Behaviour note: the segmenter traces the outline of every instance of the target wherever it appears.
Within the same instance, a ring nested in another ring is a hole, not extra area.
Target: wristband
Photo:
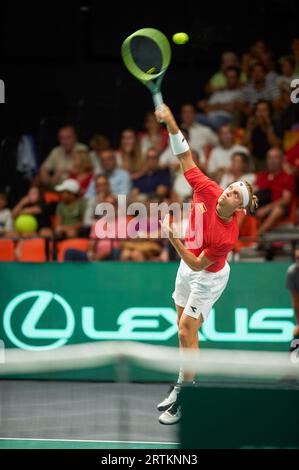
[[[169,134],[171,148],[174,155],[178,155],[187,152],[190,148],[187,141],[186,140],[181,131],[180,131],[176,134]]]

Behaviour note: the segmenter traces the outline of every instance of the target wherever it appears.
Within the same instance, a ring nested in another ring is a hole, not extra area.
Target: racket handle
[[[161,93],[160,92],[158,93],[153,94],[153,98],[154,104],[156,109],[162,108],[162,107],[164,103],[163,98]]]

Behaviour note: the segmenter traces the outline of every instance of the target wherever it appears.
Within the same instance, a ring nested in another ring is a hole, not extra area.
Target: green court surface
[[[86,440],[72,440],[62,439],[58,440],[50,439],[0,439],[0,449],[174,449],[179,448],[179,443],[144,442],[124,441],[108,441]]]

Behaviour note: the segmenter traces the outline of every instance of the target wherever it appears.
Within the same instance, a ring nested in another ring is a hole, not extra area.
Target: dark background
[[[73,122],[77,127],[81,141],[85,141],[95,132],[105,133],[116,142],[120,129],[129,126],[141,129],[145,112],[153,107],[149,92],[126,71],[120,57],[121,42],[130,34],[141,27],[154,27],[162,30],[170,39],[175,32],[186,31],[190,36],[190,42],[184,46],[173,45],[173,60],[163,85],[164,99],[177,110],[182,102],[198,100],[203,94],[203,86],[211,74],[217,70],[221,53],[232,49],[241,55],[255,39],[264,39],[277,57],[288,52],[291,39],[299,33],[299,9],[297,0],[285,0],[250,2],[225,1],[220,3],[190,0],[176,4],[168,1],[130,2],[105,2],[93,0],[22,2],[12,1],[0,5],[0,78],[4,80],[6,87],[6,103],[0,106],[0,139],[22,133],[32,133],[40,144],[41,160],[53,142],[57,128],[63,122]]]

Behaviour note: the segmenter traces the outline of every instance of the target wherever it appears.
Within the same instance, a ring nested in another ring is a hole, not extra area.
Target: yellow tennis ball
[[[178,32],[180,33],[175,33],[172,38],[172,39],[175,44],[182,45],[188,42],[189,40],[189,38],[188,34],[183,32]]]

